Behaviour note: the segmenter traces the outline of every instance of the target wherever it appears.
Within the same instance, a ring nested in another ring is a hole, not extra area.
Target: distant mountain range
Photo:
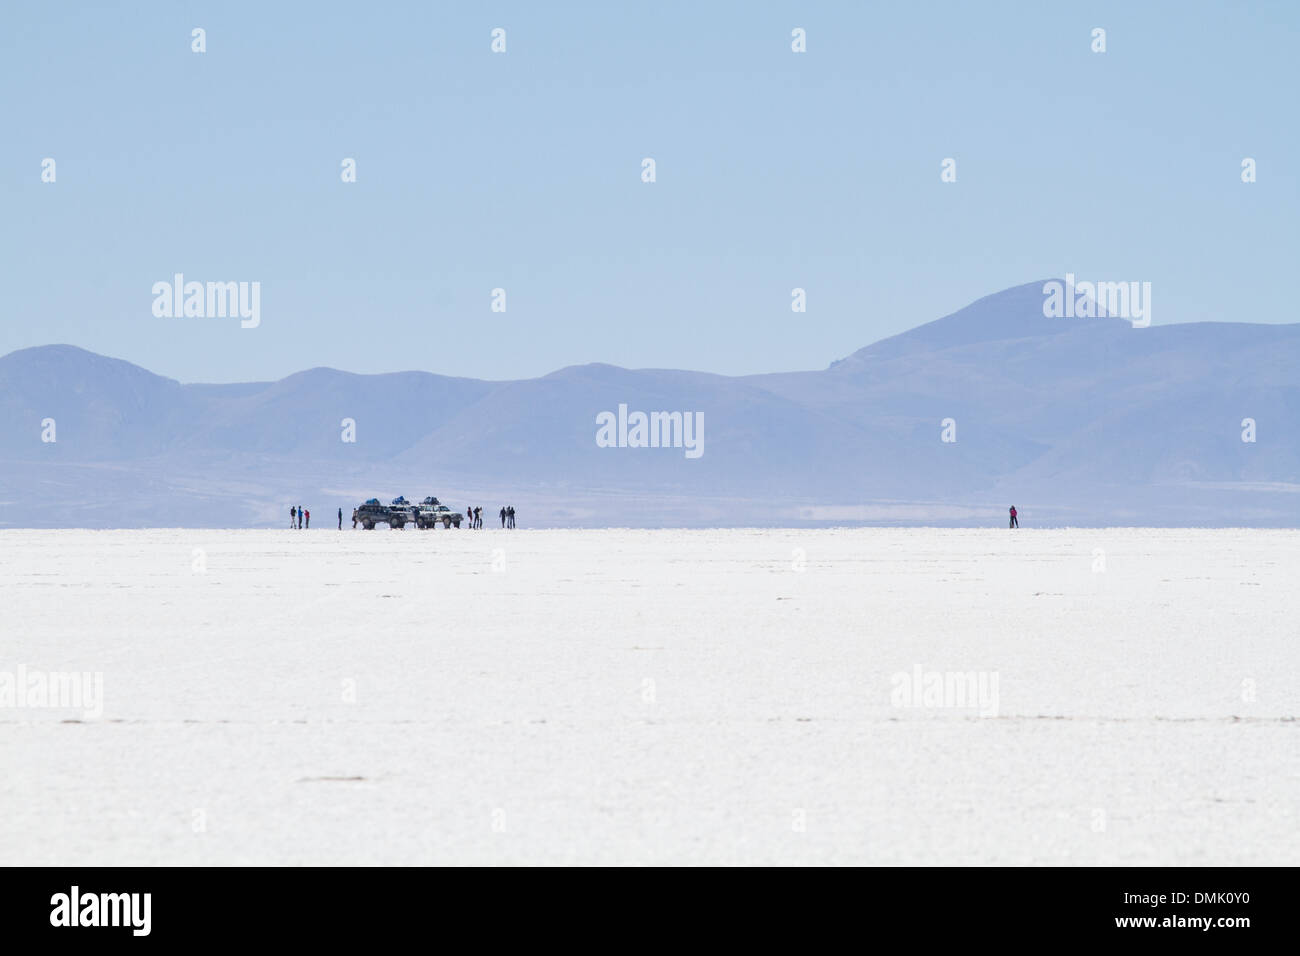
[[[1136,328],[1117,318],[1045,318],[1042,281],[990,295],[946,317],[868,346],[821,371],[731,377],[695,372],[589,365],[569,367],[533,380],[492,382],[415,372],[363,376],[319,367],[270,383],[184,385],[122,361],[61,344],[21,350],[0,359],[0,527],[260,527],[286,523],[289,505],[304,503],[319,526],[368,497],[439,495],[454,507],[517,505],[521,527],[894,524],[997,525],[1015,503],[1025,526],[1122,524],[1296,526],[1300,503],[1300,324],[1197,323]],[[703,413],[702,455],[690,459],[681,448],[599,447],[597,415],[632,411]],[[1242,441],[1244,419],[1255,420],[1255,442]],[[42,440],[45,419],[54,419],[54,443]],[[355,442],[343,441],[346,418],[355,422]]]

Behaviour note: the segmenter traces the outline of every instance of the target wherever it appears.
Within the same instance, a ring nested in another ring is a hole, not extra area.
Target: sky
[[[413,369],[496,380],[531,377],[587,361],[740,374],[815,368],[1006,287],[1072,272],[1081,279],[1151,282],[1151,324],[1197,321],[1297,322],[1292,287],[1300,220],[1297,184],[1300,3],[473,3],[288,3],[5,4],[0,25],[0,278],[5,284],[0,352],[56,342],[79,345],[190,383],[270,380],[317,365],[369,373]],[[155,316],[153,286],[180,272],[189,281],[260,282],[260,322]],[[1257,182],[1241,182],[1243,158],[1256,160]],[[805,289],[807,312],[792,312],[792,289]],[[793,29],[806,30],[806,53],[791,51]],[[341,181],[343,159],[356,160],[356,182]],[[191,51],[193,28],[205,30],[206,52]],[[956,160],[956,182],[940,180],[944,159]],[[505,53],[491,51],[493,29],[505,29]],[[1096,27],[1106,30],[1106,52],[1092,52]],[[505,312],[492,311],[493,289],[505,289]],[[42,182],[44,159],[55,159],[55,182]],[[655,160],[655,182],[642,181],[644,158]]]

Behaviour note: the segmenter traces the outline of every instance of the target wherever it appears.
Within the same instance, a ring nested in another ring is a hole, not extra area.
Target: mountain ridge
[[[560,522],[582,512],[595,524],[822,523],[816,514],[872,502],[913,502],[917,516],[952,513],[952,504],[993,512],[1008,495],[1052,521],[1106,523],[1120,499],[1155,523],[1219,523],[1242,511],[1241,494],[1261,524],[1294,526],[1300,486],[1300,387],[1300,325],[1209,322],[1133,327],[1123,319],[1054,319],[1043,316],[1043,280],[991,294],[938,319],[872,343],[821,370],[732,376],[690,370],[626,368],[602,362],[566,366],[538,378],[490,381],[417,370],[364,374],[320,366],[264,383],[181,383],[128,362],[64,344],[26,348],[0,357],[0,525],[83,523],[91,526],[272,524],[292,501],[351,485],[366,497],[496,494]],[[602,448],[596,442],[596,415],[629,409],[702,414],[704,454],[692,461],[678,448]],[[16,505],[27,493],[52,503],[53,522]],[[104,483],[91,496],[109,512],[85,505],[87,474]],[[57,424],[57,441],[40,441],[46,419]],[[1256,420],[1256,441],[1241,441],[1246,418]]]

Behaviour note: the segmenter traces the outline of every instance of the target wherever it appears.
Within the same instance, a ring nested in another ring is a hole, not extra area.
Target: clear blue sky
[[[577,362],[700,369],[731,374],[816,367],[1005,287],[1071,270],[1082,278],[1151,281],[1153,324],[1199,320],[1296,321],[1297,196],[1300,3],[450,3],[182,3],[6,4],[0,18],[0,273],[5,285],[0,351],[62,341],[130,360],[186,382],[270,379],[320,364],[369,373],[412,368],[495,379],[535,376]],[[155,319],[150,286],[178,271],[195,280],[260,280],[262,327],[249,331],[226,319]],[[807,288],[808,313],[789,311],[793,286]],[[508,53],[490,53],[490,30],[506,28]],[[1256,158],[1259,182],[1241,184],[1240,161]],[[791,28],[807,29],[808,53],[791,53]],[[190,53],[192,27],[207,29],[207,53]],[[489,311],[492,288],[507,288],[507,313]],[[357,159],[358,183],[340,182],[342,158]],[[939,182],[944,157],[957,159],[958,183]],[[1090,30],[1106,28],[1108,52],[1091,53]],[[42,158],[57,160],[57,183],[40,183]],[[641,183],[640,161],[655,158],[658,182]]]

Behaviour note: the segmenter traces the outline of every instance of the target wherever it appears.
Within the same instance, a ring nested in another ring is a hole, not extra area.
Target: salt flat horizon
[[[517,527],[510,530],[488,524],[485,516],[483,528],[420,530],[412,528],[401,529],[398,533],[428,535],[480,533],[494,531],[509,535],[531,532],[568,532],[581,534],[617,531],[638,532],[737,532],[756,531],[801,534],[854,531],[912,531],[967,532],[995,531],[1016,534],[1055,532],[1158,531],[1162,532],[1211,531],[1274,534],[1300,532],[1300,526],[1268,527],[1241,525],[1156,525],[1130,524],[1100,525],[1023,525],[1013,530],[1004,525],[878,524],[852,524],[816,526],[782,525],[693,525],[650,526],[622,525],[568,527],[562,526]],[[381,526],[371,531],[351,528],[349,518],[345,516],[344,527],[339,530],[336,518],[316,526],[300,529],[269,527],[210,527],[199,525],[164,525],[144,527],[24,526],[0,527],[0,535],[17,532],[45,534],[65,532],[108,533],[142,533],[157,532],[272,533],[282,530],[287,533],[314,532],[343,532],[384,535],[393,531]]]
[[[333,526],[313,530],[0,530],[0,598],[7,610],[0,674],[0,863],[45,865],[542,863],[1294,865],[1300,858],[1300,773],[1296,561],[1300,532],[1288,530],[953,528],[527,530],[339,533]],[[20,703],[12,696],[18,676],[49,691]],[[99,693],[59,698],[77,674]]]

